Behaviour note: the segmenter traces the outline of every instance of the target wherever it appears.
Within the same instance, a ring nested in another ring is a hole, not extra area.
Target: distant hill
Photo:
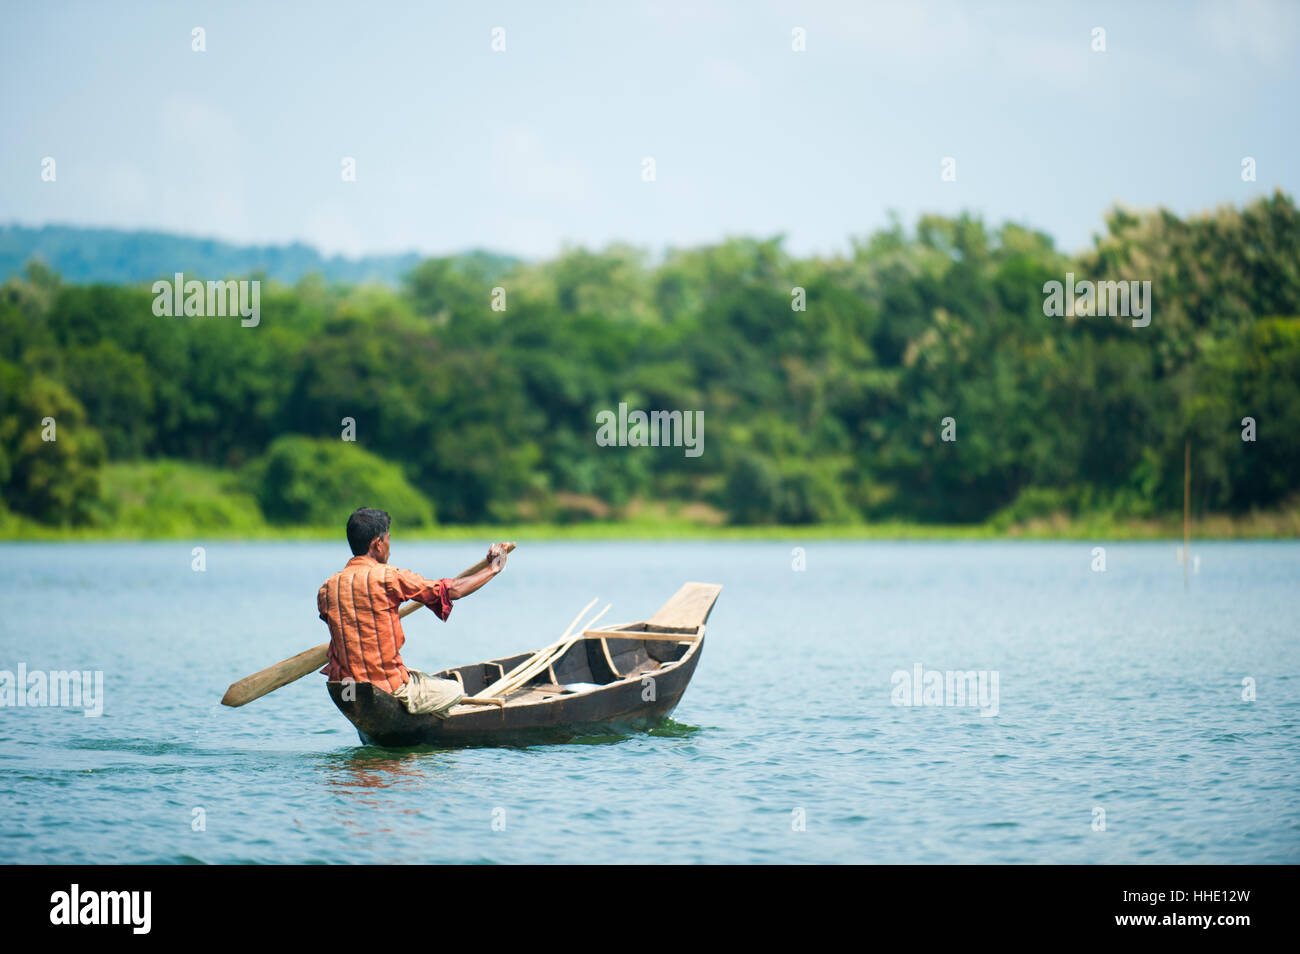
[[[263,246],[243,245],[160,232],[54,226],[36,228],[0,225],[0,281],[21,273],[29,260],[37,258],[61,275],[63,281],[74,284],[98,283],[127,284],[156,280],[179,271],[197,276],[226,277],[262,272],[268,278],[291,284],[313,272],[330,281],[347,283],[378,282],[394,287],[424,256],[414,253],[366,256],[355,260],[339,256],[326,257],[314,248],[303,243]],[[473,259],[489,273],[504,272],[520,261],[514,257],[475,249],[456,257]]]

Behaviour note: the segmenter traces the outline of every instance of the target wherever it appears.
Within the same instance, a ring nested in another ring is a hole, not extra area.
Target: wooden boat
[[[638,731],[661,723],[674,710],[694,673],[703,648],[706,621],[722,586],[688,582],[648,620],[586,630],[564,655],[518,689],[506,695],[501,706],[456,705],[445,717],[410,714],[403,703],[385,690],[368,683],[355,683],[355,699],[345,701],[343,682],[326,683],[332,700],[356,728],[363,744],[391,747],[421,745],[518,745],[565,740],[581,735]],[[446,670],[435,675],[460,682],[466,695],[475,695],[534,654],[529,652]]]

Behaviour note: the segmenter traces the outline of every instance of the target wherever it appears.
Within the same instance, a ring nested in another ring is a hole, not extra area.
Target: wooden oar
[[[305,651],[231,684],[222,699],[222,704],[233,707],[239,707],[322,668],[328,660],[329,642]],[[486,567],[490,562],[487,557],[457,575],[457,579],[473,575]],[[413,601],[399,609],[399,616],[406,617],[426,604]],[[507,547],[507,554],[516,547],[512,544]]]

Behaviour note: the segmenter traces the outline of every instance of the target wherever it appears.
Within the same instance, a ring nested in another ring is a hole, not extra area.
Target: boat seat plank
[[[719,584],[688,582],[646,622],[648,627],[675,628],[686,628],[693,629],[705,624],[722,588]]]
[[[596,630],[585,631],[580,635],[585,639],[598,639],[607,640],[611,638],[632,639],[644,641],[692,642],[698,639],[697,627],[693,627],[685,632],[633,632],[625,631],[615,632]]]

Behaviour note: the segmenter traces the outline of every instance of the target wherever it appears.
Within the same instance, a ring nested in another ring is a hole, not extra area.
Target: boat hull
[[[448,747],[500,745],[525,745],[567,741],[578,737],[643,731],[662,724],[676,708],[693,675],[703,649],[702,639],[678,665],[613,682],[599,688],[531,703],[476,708],[470,711],[455,710],[448,717],[410,714],[403,703],[389,693],[369,683],[355,683],[353,700],[344,699],[344,683],[326,683],[332,701],[355,727],[363,744],[390,747],[429,745]],[[510,659],[501,661],[508,671]]]

